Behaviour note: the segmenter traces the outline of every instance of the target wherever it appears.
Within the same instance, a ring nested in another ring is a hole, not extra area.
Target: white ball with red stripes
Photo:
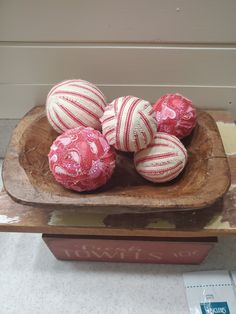
[[[134,161],[137,172],[146,179],[153,182],[158,183],[166,182],[171,180],[177,177],[181,173],[185,166],[187,162],[187,152],[184,146],[177,137],[161,132],[157,132],[151,144],[147,148],[142,150],[138,152],[134,155]]]
[[[94,84],[80,79],[74,79],[61,82],[54,86],[50,91],[47,97],[46,106],[46,111],[48,120],[51,125],[58,133],[62,133],[68,129],[70,129],[81,126],[94,128],[100,130],[101,128],[101,124],[100,119],[103,114],[106,104],[105,96],[103,94]]]
[[[146,147],[152,140],[156,132],[157,128],[155,119],[155,115],[152,111],[152,106],[148,101],[132,96],[124,96],[113,100],[111,104],[107,106],[101,119],[102,125],[102,131],[109,144],[113,146],[118,150],[132,152],[138,151]]]

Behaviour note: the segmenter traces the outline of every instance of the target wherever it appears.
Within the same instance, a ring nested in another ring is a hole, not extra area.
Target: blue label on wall
[[[230,314],[230,313],[227,302],[213,302],[209,303],[202,303],[200,304],[201,308],[202,314]]]

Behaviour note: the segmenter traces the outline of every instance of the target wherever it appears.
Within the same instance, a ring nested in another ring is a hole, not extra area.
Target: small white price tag
[[[202,272],[192,272],[183,274],[186,292],[190,313],[191,314],[236,314],[236,300],[235,296],[232,282],[228,271],[204,271]]]

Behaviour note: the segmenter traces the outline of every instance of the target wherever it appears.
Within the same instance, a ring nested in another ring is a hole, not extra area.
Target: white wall
[[[44,103],[47,92],[54,83],[69,78],[83,78],[98,84],[110,100],[120,95],[133,94],[154,101],[162,94],[168,92],[179,92],[191,98],[198,107],[231,109],[236,112],[236,0],[151,0],[147,1],[137,0],[122,0],[118,1],[108,0],[93,1],[71,0],[43,0],[39,1],[21,0],[0,0],[0,119],[11,118],[18,119],[34,105]]]
[[[236,0],[230,0],[118,0],[43,0],[39,1],[33,0],[0,0],[0,41],[53,42],[131,42],[184,43],[236,43],[235,33],[236,25]]]

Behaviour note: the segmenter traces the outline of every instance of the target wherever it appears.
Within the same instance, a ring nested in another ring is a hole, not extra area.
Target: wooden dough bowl
[[[37,106],[27,113],[14,130],[6,155],[3,168],[3,176],[4,186],[7,192],[16,202],[48,208],[54,207],[58,208],[63,207],[69,208],[74,207],[83,212],[106,212],[107,214],[136,213],[201,209],[212,205],[226,193],[230,184],[230,173],[222,142],[215,122],[209,114],[203,111],[198,111],[198,123],[192,134],[183,141],[188,150],[189,158],[186,168],[178,178],[166,184],[154,184],[145,180],[135,171],[132,154],[117,152],[117,164],[115,172],[110,181],[103,187],[95,191],[87,193],[77,193],[66,189],[56,182],[50,172],[47,157],[52,142],[58,135],[51,127],[46,119],[44,106]]]

